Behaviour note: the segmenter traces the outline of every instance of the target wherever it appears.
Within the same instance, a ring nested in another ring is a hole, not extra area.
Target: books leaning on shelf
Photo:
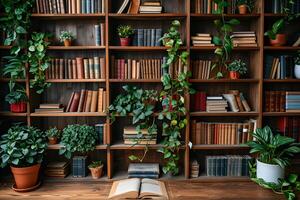
[[[191,165],[191,169],[190,174],[191,178],[195,178],[199,177],[199,171],[200,169],[199,164],[197,160],[193,160],[195,161],[192,161]]]
[[[56,58],[52,58],[50,61],[50,65],[46,72],[46,79],[105,79],[105,73],[106,75],[105,66],[105,59],[100,57],[85,58],[81,57],[77,57],[73,59]]]
[[[285,136],[290,137],[296,140],[295,142],[300,142],[300,132],[299,134],[300,126],[300,118],[298,117],[279,117],[277,121],[277,127],[281,134]]]
[[[44,172],[46,176],[51,177],[64,178],[69,175],[70,171],[70,162],[61,161],[61,162],[54,161],[47,164],[45,169]]]
[[[139,13],[149,14],[154,13],[162,13],[163,6],[162,8],[161,2],[157,1],[145,1],[147,2],[143,2],[141,6],[139,6]]]
[[[106,92],[103,87],[98,89],[100,90],[87,90],[83,89],[79,92],[74,92],[72,93],[67,106],[66,111],[67,112],[101,112],[106,112],[106,106],[107,108],[106,99]]]
[[[123,134],[124,144],[132,145],[137,144],[147,144],[152,145],[157,144],[157,134],[156,132],[151,134],[149,134],[147,129],[143,129],[138,132],[135,127],[131,126],[124,127]]]
[[[156,180],[144,178],[145,179],[134,178],[130,178],[132,179],[126,179],[118,181],[114,181],[108,197],[109,200],[130,199],[152,199],[169,200],[165,185],[164,183]]]
[[[192,60],[191,62],[193,78],[196,79],[208,80],[211,76],[211,72],[212,62],[211,60]]]
[[[249,176],[248,162],[252,159],[249,155],[242,156],[236,155],[228,155],[224,156],[206,156],[205,163],[206,161],[206,175],[209,176]]]
[[[162,29],[160,28],[145,29],[137,28],[139,29],[135,29],[135,33],[133,37],[133,46],[153,46],[151,47],[157,46],[161,46],[161,42],[159,40],[162,36]]]
[[[64,112],[64,106],[61,104],[41,104],[40,103],[39,108],[35,109],[35,112],[38,113],[42,113],[46,112],[51,113],[60,113]]]
[[[265,65],[264,78],[269,79],[289,79],[294,78],[294,60],[292,56],[288,55],[282,55],[278,57],[274,57],[269,55],[267,55],[265,59]]]
[[[130,163],[128,169],[128,178],[147,178],[158,179],[159,177],[160,172],[159,168],[159,164],[157,163]]]
[[[196,35],[191,37],[192,42],[193,46],[205,46],[203,47],[210,46],[214,46],[216,45],[212,43],[212,38],[210,34],[204,33],[196,33]]]
[[[196,120],[192,120],[191,127],[191,140],[193,144],[206,144],[210,145],[214,144],[221,145],[235,145],[244,144],[245,142],[252,141],[252,137],[251,133],[256,129],[257,125],[257,120],[251,119],[241,123],[235,123],[201,122],[197,122]]]
[[[234,47],[257,47],[256,36],[255,32],[253,31],[241,31],[239,32],[233,32],[230,37],[232,40]]]
[[[90,14],[101,13],[105,13],[105,0],[36,0],[36,13],[43,14]]]

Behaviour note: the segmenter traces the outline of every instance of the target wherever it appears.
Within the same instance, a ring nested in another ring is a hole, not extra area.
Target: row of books
[[[157,46],[161,46],[161,42],[159,40],[162,36],[162,29],[160,28],[156,29],[135,29],[135,33],[133,37],[133,46],[153,46],[151,47]]]
[[[73,177],[86,177],[88,173],[87,158],[87,156],[74,156],[72,159],[72,173]]]
[[[128,178],[145,178],[158,179],[160,174],[159,164],[157,163],[130,163],[128,169]]]
[[[209,79],[211,75],[212,61],[210,60],[192,60],[191,63],[192,70],[192,74],[194,79],[205,79],[205,80]]]
[[[284,8],[291,8],[291,12],[296,14],[299,13],[300,13],[300,2],[296,0],[290,7],[289,4],[290,6],[289,2],[291,1],[287,0],[272,0],[274,1],[270,1],[270,6],[267,8],[271,9],[269,11],[272,13],[279,14],[283,14],[284,12]]]
[[[251,119],[242,123],[226,123],[204,122],[196,122],[196,120],[193,120],[191,126],[191,140],[193,144],[207,144],[212,145],[210,144],[225,145],[231,145],[244,144],[244,143],[252,140],[252,136],[251,133],[256,129],[257,123],[255,119]]]
[[[219,14],[221,13],[217,13],[218,7],[218,5],[212,0],[195,0],[195,13],[198,14]],[[224,13],[229,14],[237,14],[237,1],[239,0],[227,0],[223,1],[227,3],[227,5],[224,10]]]
[[[298,117],[280,117],[277,122],[277,127],[281,134],[288,137],[294,138],[297,141],[295,142],[300,142],[300,118]]]
[[[284,91],[265,91],[265,111],[268,112],[285,112],[286,96],[286,92]]]
[[[230,37],[232,40],[232,44],[233,42],[234,47],[257,47],[256,35],[254,31],[241,31],[237,32],[233,32]]]
[[[43,170],[45,175],[49,177],[55,177],[64,178],[69,175],[70,171],[70,162],[68,161],[52,161],[47,164],[44,170]]]
[[[106,112],[107,103],[106,102],[106,92],[103,87],[98,89],[100,90],[87,90],[83,89],[79,92],[72,92],[71,96],[69,99],[68,106],[67,104],[66,112]]]
[[[105,66],[105,59],[100,57],[85,58],[81,57],[76,57],[75,59],[53,58],[50,61],[50,65],[46,72],[46,78],[49,79],[105,79],[106,75]]]
[[[282,55],[278,57],[267,55],[265,59],[265,71],[264,78],[271,79],[285,79],[294,78],[294,60],[292,56],[288,55]]]
[[[204,33],[196,33],[196,35],[191,37],[192,42],[193,46],[214,46],[216,45],[212,43],[212,38],[210,34]]]
[[[237,155],[227,155],[225,156],[206,156],[205,160],[206,166],[206,175],[209,176],[249,176],[249,172],[248,163],[253,159],[248,155],[243,156]]]
[[[124,144],[132,145],[137,144],[156,144],[157,142],[157,133],[149,134],[147,129],[143,129],[138,132],[135,127],[130,126],[126,126],[123,130],[123,134]]]
[[[87,14],[100,13],[104,13],[105,11],[105,0],[36,0],[36,13],[49,14]]]

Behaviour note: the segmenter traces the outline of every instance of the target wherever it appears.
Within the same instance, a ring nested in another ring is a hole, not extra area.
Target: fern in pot
[[[284,168],[290,164],[290,160],[295,154],[300,153],[300,143],[295,143],[295,139],[280,135],[281,134],[274,134],[269,126],[265,126],[264,128],[257,128],[254,133],[252,133],[254,140],[246,144],[251,148],[250,153],[257,154],[257,158],[256,163],[257,164],[256,175],[258,179],[262,179],[267,182],[278,184],[278,179],[284,179]]]
[[[237,60],[235,60],[228,65],[229,75],[230,79],[239,79],[241,75],[243,75],[247,73],[247,67],[246,63],[239,59]]]

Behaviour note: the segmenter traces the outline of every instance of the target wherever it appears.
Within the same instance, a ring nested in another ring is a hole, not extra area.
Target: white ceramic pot
[[[297,79],[300,79],[300,65],[295,65],[294,70],[294,74]]]
[[[268,164],[261,162],[257,160],[257,178],[262,178],[264,181],[268,182],[272,182],[278,184],[278,178],[284,178],[284,168],[283,168],[278,165]]]

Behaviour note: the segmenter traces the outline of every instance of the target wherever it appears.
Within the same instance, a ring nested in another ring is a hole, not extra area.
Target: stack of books
[[[234,47],[257,47],[256,36],[255,32],[253,31],[241,31],[239,32],[233,32],[230,37],[231,37]]]
[[[206,80],[210,78],[211,73],[212,61],[210,60],[192,60],[191,62],[193,78],[196,79],[204,79]]]
[[[135,33],[133,37],[133,46],[153,46],[151,47],[157,46],[161,46],[161,42],[159,40],[162,36],[162,30],[161,28],[153,29],[146,29],[138,28],[140,29],[135,29]]]
[[[157,133],[153,133],[152,135],[149,134],[147,129],[142,129],[140,134],[139,133],[136,129],[137,128],[130,126],[126,126],[128,127],[124,127],[123,135],[124,143],[125,144],[131,145],[138,144],[156,144],[157,142]],[[141,137],[140,135],[141,133],[142,135]]]
[[[285,112],[286,100],[286,92],[284,91],[265,91],[265,111],[268,112]]]
[[[300,118],[298,117],[279,117],[277,121],[277,127],[281,134],[288,137],[294,138],[297,141],[295,142],[300,142],[300,132],[299,134],[300,126]]]
[[[287,91],[286,94],[286,112],[299,112],[300,110],[300,91]]]
[[[252,159],[249,155],[242,156],[236,155],[229,155],[225,156],[206,156],[206,175],[209,176],[249,176],[248,162]]]
[[[159,177],[160,172],[159,168],[159,164],[157,163],[130,163],[128,169],[128,178],[147,178],[158,179]]]
[[[190,173],[191,178],[197,178],[199,175],[199,164],[197,160],[194,160],[191,164],[191,173],[190,171],[191,175]]]
[[[227,100],[225,100],[223,96],[207,96],[206,99],[206,111],[209,112],[227,112],[227,106],[228,108]]]
[[[87,162],[87,156],[75,156],[73,157],[72,166],[72,173],[73,177],[86,177],[88,172],[87,167],[88,169]]]
[[[64,108],[62,104],[41,104],[40,103],[39,108],[35,109],[35,112],[38,113],[48,112],[55,113],[60,113],[64,112]]]
[[[294,60],[292,56],[288,55],[282,55],[278,57],[267,55],[265,59],[265,73],[264,77],[267,79],[285,79],[294,78]]]
[[[63,178],[67,176],[70,172],[70,162],[60,162],[54,161],[56,162],[52,162],[48,163],[44,171],[45,175],[49,177],[59,177]]]
[[[162,8],[161,2],[157,1],[145,1],[147,2],[143,2],[141,6],[139,8],[139,13],[145,13],[143,14],[154,13],[162,13],[163,6]]]
[[[210,34],[206,33],[197,33],[196,36],[192,36],[191,38],[193,46],[214,46],[216,45],[212,43],[212,38]]]
[[[72,93],[67,106],[66,111],[67,112],[106,112],[106,105],[107,107],[106,100],[106,92],[103,87],[98,89],[100,90],[87,90],[83,89],[79,92],[74,92]]]

